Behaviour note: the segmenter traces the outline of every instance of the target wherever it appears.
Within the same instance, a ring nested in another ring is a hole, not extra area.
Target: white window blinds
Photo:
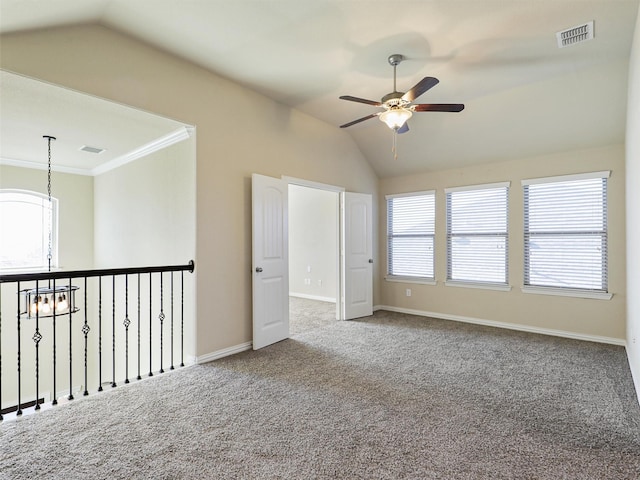
[[[503,183],[445,189],[447,213],[447,281],[476,284],[508,285],[508,197],[509,183]]]
[[[389,276],[408,277],[419,277],[425,279],[434,279],[434,244],[435,222],[435,192],[431,191],[400,195],[387,195],[387,229],[388,237],[387,248],[388,272]]]
[[[594,173],[523,181],[524,205],[525,287],[529,286],[607,292],[607,179],[610,172]]]

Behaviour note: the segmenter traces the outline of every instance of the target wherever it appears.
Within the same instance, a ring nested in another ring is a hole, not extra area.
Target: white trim
[[[501,182],[485,184],[472,185],[452,187],[445,188],[443,192],[448,193],[463,191],[469,191],[486,189],[503,188],[510,188],[510,180],[505,182]]]
[[[12,166],[22,168],[41,170],[48,171],[48,165],[43,163],[0,157],[0,165]],[[89,170],[80,168],[52,165],[51,170],[55,172],[79,175],[90,176],[92,175]]]
[[[110,161],[96,167],[91,170],[91,174],[94,176],[102,174],[131,162],[140,158],[144,157],[173,145],[189,138],[193,132],[193,127],[188,128],[183,126],[178,129],[164,136],[154,140],[144,145]]]
[[[252,342],[244,342],[244,343],[223,349],[200,356],[195,358],[195,364],[201,364],[206,363],[229,356],[249,350],[251,350],[252,346]]]
[[[593,299],[604,300],[610,300],[614,295],[610,293],[598,292],[592,292],[587,290],[571,289],[565,289],[549,287],[521,286],[521,291],[526,294],[534,294],[558,296]]]
[[[325,302],[332,303],[336,304],[336,298],[313,295],[310,295],[302,293],[290,292],[288,296],[293,297],[312,300]]]
[[[520,181],[522,186],[538,184],[558,182],[562,182],[582,180],[600,178],[609,178],[611,171],[601,171],[597,172],[593,172],[577,174],[572,174],[568,175],[547,177],[530,179],[524,179]]]
[[[385,195],[385,199],[387,200],[397,198],[403,198],[417,196],[435,195],[436,194],[436,190],[426,190],[428,191],[413,192],[405,193],[393,194]]]
[[[635,388],[639,404],[640,406],[640,367],[637,371],[635,365],[633,365],[629,347],[627,344],[626,351],[627,357]],[[631,338],[629,341],[632,342]]]
[[[384,310],[421,316],[481,325],[512,330],[558,337],[616,345],[622,346],[626,346],[626,341],[623,339],[572,332],[561,330],[543,328],[526,325],[522,325],[463,316],[403,308],[383,305],[378,305],[375,310]]]
[[[152,141],[123,155],[102,164],[92,169],[87,169],[55,165],[51,166],[52,171],[71,174],[89,176],[96,176],[102,174],[138,159],[144,157],[187,139],[193,134],[194,127],[187,127],[183,126],[173,132]],[[47,164],[36,162],[6,158],[2,157],[0,160],[0,165],[4,165],[41,170],[47,170]]]
[[[449,280],[445,282],[445,286],[452,287],[483,289],[501,291],[511,291],[512,287],[511,285],[504,285],[488,283],[478,283],[459,281],[455,281]]]
[[[287,184],[291,184],[301,186],[323,190],[330,191],[338,193],[345,192],[345,188],[337,186],[326,184],[288,176],[282,175],[281,180],[285,181]]]
[[[435,279],[431,279],[420,277],[402,276],[388,275],[384,277],[384,280],[389,282],[404,283],[418,284],[431,285],[437,285],[437,281]]]

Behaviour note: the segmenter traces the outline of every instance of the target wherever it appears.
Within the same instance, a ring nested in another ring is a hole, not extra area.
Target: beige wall
[[[338,213],[339,193],[294,185],[289,186],[289,294],[336,301],[337,292],[338,240]],[[305,279],[309,279],[310,283],[305,285]]]
[[[391,194],[436,189],[436,286],[381,281],[380,304],[454,317],[462,317],[484,321],[500,322],[537,329],[567,331],[583,336],[607,337],[621,341],[625,338],[625,311],[626,293],[625,289],[624,146],[616,145],[610,147],[569,152],[460,169],[427,173],[408,177],[387,178],[380,181],[379,212],[379,237],[384,238],[386,226],[384,195]],[[609,186],[609,291],[614,294],[610,301],[522,293],[524,256],[523,249],[523,206],[521,180],[525,179],[595,171],[612,170]],[[512,288],[510,292],[445,286],[446,266],[445,187],[510,181],[509,212],[509,275]],[[378,258],[386,258],[386,246],[381,240]],[[405,288],[412,288],[412,297],[405,297]]]
[[[195,258],[196,209],[195,202],[195,137],[186,140],[95,177],[95,268],[108,268],[165,265],[183,265]],[[184,312],[185,324],[184,353],[187,358],[195,356],[195,331],[194,318],[195,287],[194,276],[184,273]],[[181,277],[176,273],[174,297],[177,303],[180,298]],[[164,298],[165,308],[169,311],[169,275],[165,273],[166,289]],[[165,349],[165,366],[169,361],[169,349]],[[156,274],[154,281],[157,289],[159,280]],[[140,318],[148,318],[145,311]],[[159,343],[153,347],[159,352]],[[125,366],[119,357],[121,369]],[[176,352],[179,343],[176,336]],[[133,359],[129,359],[133,369]],[[119,285],[120,292],[124,285]],[[119,378],[124,378],[123,371]]]
[[[627,117],[626,162],[627,182],[626,186],[627,268],[627,288],[629,293],[627,301],[627,351],[639,398],[640,398],[640,10],[636,22],[635,33],[630,60],[629,73],[629,84]]]
[[[195,139],[189,139],[95,177],[95,268],[114,268],[118,267],[185,264],[195,257]]]
[[[373,193],[376,201],[377,178],[347,133],[273,101],[200,68],[100,26],[83,26],[1,36],[0,63],[2,68],[173,118],[197,126],[196,208],[197,355],[201,356],[251,340],[251,224],[250,175],[256,173],[277,177],[284,175],[343,187],[354,192]],[[377,280],[374,284],[374,301],[377,301]]]

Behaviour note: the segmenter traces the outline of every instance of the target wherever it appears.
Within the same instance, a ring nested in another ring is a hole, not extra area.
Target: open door
[[[289,337],[289,297],[288,262],[288,185],[285,181],[256,174],[252,174],[252,234],[253,240],[252,251],[253,321],[253,349],[256,350]]]
[[[372,315],[373,269],[373,252],[372,199],[372,195],[346,192],[343,195],[343,269],[343,319],[348,320]]]

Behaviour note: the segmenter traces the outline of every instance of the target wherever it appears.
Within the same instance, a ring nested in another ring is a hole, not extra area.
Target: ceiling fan
[[[461,112],[464,108],[464,104],[415,104],[411,102],[440,82],[435,77],[425,77],[407,92],[399,92],[396,88],[396,66],[405,59],[402,54],[393,54],[388,57],[389,64],[394,67],[394,90],[383,97],[380,102],[347,95],[339,97],[340,99],[382,107],[383,111],[371,114],[339,126],[345,128],[372,118],[377,117],[397,133],[406,133],[409,129],[407,122],[414,112],[436,111],[441,112]]]

